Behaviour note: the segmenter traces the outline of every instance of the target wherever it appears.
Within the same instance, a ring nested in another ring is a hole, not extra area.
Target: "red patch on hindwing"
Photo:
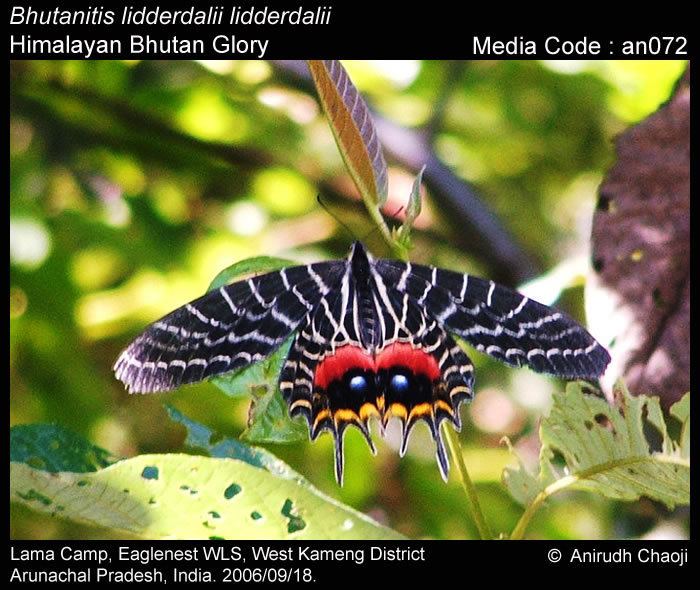
[[[374,372],[375,368],[374,359],[365,352],[362,348],[351,346],[344,346],[337,349],[334,354],[325,358],[317,367],[313,384],[317,387],[325,390],[334,381],[341,379],[349,370],[357,368]]]
[[[374,358],[361,348],[353,346],[345,346],[337,348],[335,353],[325,358],[317,367],[314,380],[314,386],[325,390],[332,382],[343,378],[346,373],[353,369],[367,370],[376,373],[383,369],[388,370],[397,366],[407,367],[416,375],[424,375],[432,382],[440,379],[440,369],[434,357],[420,349],[406,343],[393,343],[383,350]]]
[[[407,343],[393,343],[384,349],[377,357],[375,361],[376,372],[382,369],[390,370],[393,367],[400,366],[404,366],[408,368],[416,375],[424,375],[432,382],[440,379],[441,373],[437,362],[434,357],[420,349],[414,347]]]
[[[343,464],[343,435],[347,426],[352,424],[361,430],[372,451],[376,453],[367,423],[371,415],[378,418],[383,429],[391,417],[398,417],[403,423],[400,455],[405,453],[409,435],[414,425],[421,420],[426,422],[436,443],[436,454],[441,474],[445,480],[449,466],[445,449],[439,430],[441,420],[448,419],[457,427],[459,399],[453,397],[446,389],[438,362],[434,356],[424,350],[409,343],[394,342],[373,356],[361,347],[349,345],[340,347],[320,362],[315,370],[313,399],[306,402],[311,410],[309,418],[312,440],[324,429],[332,431],[336,445],[336,478],[342,482]]]

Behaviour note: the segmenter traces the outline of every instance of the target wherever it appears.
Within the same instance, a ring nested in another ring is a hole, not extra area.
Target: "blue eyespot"
[[[390,386],[392,390],[398,393],[403,393],[409,390],[409,381],[408,377],[402,374],[395,374],[391,379]]]
[[[367,379],[362,375],[358,375],[351,378],[349,383],[349,387],[352,392],[358,393],[362,393],[366,390],[368,386]]]

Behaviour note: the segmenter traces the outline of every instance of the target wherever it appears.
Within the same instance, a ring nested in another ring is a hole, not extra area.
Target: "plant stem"
[[[569,486],[578,480],[578,476],[568,476],[554,482],[538,493],[532,501],[526,508],[512,532],[510,536],[510,540],[521,540],[524,536],[525,531],[535,513],[546,499],[553,494]]]
[[[451,429],[445,421],[443,431],[446,436],[449,449],[454,462],[457,466],[460,475],[462,486],[469,502],[472,515],[474,521],[481,539],[493,539],[493,535],[484,517],[479,501],[476,489],[469,475],[463,456],[459,439],[457,433]]]
[[[521,516],[511,534],[509,538],[512,540],[522,540],[526,529],[534,514],[547,496],[544,491],[539,493],[527,507]]]
[[[384,240],[393,254],[403,260],[407,259],[407,252],[399,246],[393,238],[389,229],[381,213],[380,209],[367,198],[362,197],[369,215],[379,230]]]

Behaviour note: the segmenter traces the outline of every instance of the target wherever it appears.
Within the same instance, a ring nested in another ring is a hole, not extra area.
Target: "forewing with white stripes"
[[[304,317],[315,309],[323,297],[329,293],[343,272],[345,265],[341,260],[289,268],[240,281],[214,290],[168,314],[148,327],[119,357],[114,367],[116,375],[132,392],[144,393],[169,390],[182,384],[195,382],[219,374],[242,368],[265,358],[281,345],[290,334],[298,328]]]
[[[448,331],[464,339],[478,350],[512,366],[528,366],[533,370],[566,378],[594,379],[602,375],[610,360],[609,354],[583,327],[563,313],[530,299],[519,293],[488,280],[432,267],[387,260],[377,260],[376,268],[398,291],[406,293]]]

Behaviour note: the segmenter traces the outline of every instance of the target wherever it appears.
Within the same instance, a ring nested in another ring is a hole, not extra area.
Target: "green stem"
[[[392,253],[403,260],[407,259],[407,252],[399,246],[393,238],[389,229],[383,217],[379,208],[368,199],[363,197],[366,208],[372,220],[379,230],[384,240],[389,247]]]
[[[475,487],[468,472],[463,456],[459,439],[457,433],[445,424],[443,431],[446,436],[449,450],[460,475],[462,486],[469,502],[472,515],[474,521],[481,539],[493,539],[493,535],[484,517]]]
[[[572,483],[573,478],[569,476],[555,482],[537,494],[521,516],[510,536],[510,540],[519,540],[523,539],[526,530],[532,518],[544,501],[551,495],[557,491],[566,487]]]

